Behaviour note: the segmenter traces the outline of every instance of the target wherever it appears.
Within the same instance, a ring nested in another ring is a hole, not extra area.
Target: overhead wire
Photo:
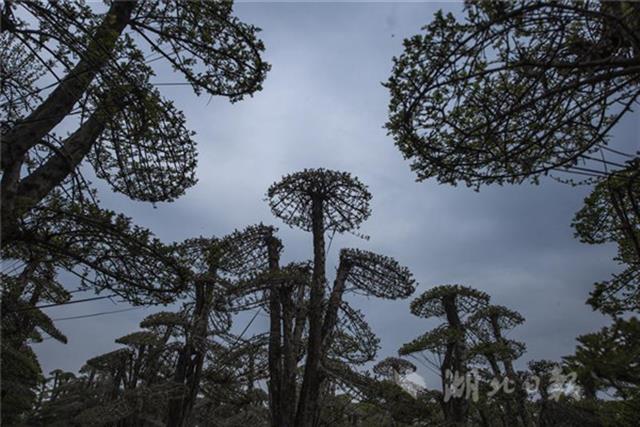
[[[129,307],[131,308],[101,312],[93,313],[82,315],[65,317],[52,319],[52,321],[59,321],[74,320],[88,318],[101,316],[132,311],[139,310],[146,307]]]
[[[59,303],[55,303],[36,306],[5,312],[7,314],[36,310],[58,306],[67,305],[86,302],[99,300],[106,299],[110,299],[118,295],[115,294],[111,294],[111,295],[95,297],[87,298]]]

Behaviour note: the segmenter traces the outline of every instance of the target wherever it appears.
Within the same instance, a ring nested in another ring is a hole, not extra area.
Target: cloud
[[[151,228],[166,242],[201,235],[221,235],[260,221],[278,226],[285,245],[285,261],[307,259],[311,254],[311,237],[306,233],[288,228],[272,216],[264,199],[267,187],[283,175],[307,167],[325,167],[349,171],[368,184],[373,195],[373,215],[361,230],[372,238],[367,242],[350,235],[336,236],[327,259],[334,267],[340,247],[359,247],[393,256],[412,270],[420,285],[418,293],[442,283],[461,283],[487,291],[496,302],[522,312],[528,321],[510,335],[527,343],[528,351],[519,366],[531,358],[558,358],[573,351],[576,336],[593,330],[608,322],[584,304],[593,281],[606,279],[615,269],[612,247],[585,246],[574,239],[569,225],[588,190],[546,180],[539,186],[488,187],[478,193],[465,188],[440,186],[432,182],[418,183],[383,127],[387,114],[388,94],[380,82],[386,80],[391,70],[391,58],[401,53],[403,38],[414,34],[430,20],[435,9],[459,10],[461,5],[449,3],[391,4],[316,4],[244,3],[234,6],[242,20],[261,26],[268,61],[274,65],[261,93],[233,105],[221,98],[195,98],[187,88],[171,88],[164,91],[184,112],[199,141],[198,184],[177,202],[153,207],[109,193],[102,184],[100,196],[106,206],[132,216],[137,223]],[[116,348],[113,339],[137,329],[140,319],[158,307],[87,320],[61,322],[59,326],[71,338],[67,346],[49,341],[35,347],[46,372],[56,367],[76,371],[88,357]],[[409,301],[387,301],[352,297],[353,304],[362,309],[382,342],[380,358],[393,354],[404,343],[438,324],[438,319],[420,319],[409,314]],[[638,113],[619,126],[611,141],[638,147]],[[66,316],[123,308],[103,300],[94,304],[79,304],[63,309]],[[429,385],[438,386],[431,373],[422,367],[415,378],[424,377]],[[175,80],[169,69],[158,70],[158,81]],[[242,330],[251,317],[250,313],[236,320],[236,331]],[[253,327],[265,327],[261,316]],[[54,318],[63,312],[51,309]]]

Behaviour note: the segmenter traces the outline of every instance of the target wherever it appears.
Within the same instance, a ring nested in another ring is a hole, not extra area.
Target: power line
[[[67,292],[71,294],[74,293],[83,292],[87,292],[91,290],[92,289],[84,288],[76,288],[78,289],[71,290],[67,290]]]
[[[52,321],[58,321],[71,320],[87,318],[94,317],[111,314],[126,312],[141,309],[146,307],[130,307],[132,308],[102,312],[94,313],[82,315],[67,317],[52,319]]]
[[[611,148],[606,146],[600,146],[600,148],[613,153],[616,154],[630,158],[635,159],[637,156],[637,151],[635,155],[627,153],[617,150]]]
[[[151,85],[156,86],[191,86],[192,84],[188,82],[161,82],[153,83],[155,82],[150,82]]]
[[[5,270],[1,272],[3,273],[1,274],[11,275],[27,264],[27,263],[21,260],[17,260],[17,261],[13,263],[10,267],[5,268]]]
[[[238,336],[233,345],[235,346],[242,338],[256,318],[262,309],[261,306],[255,313],[251,320],[250,321],[246,326],[239,336]]]
[[[227,353],[222,355],[221,359],[217,362],[221,365],[213,372],[221,372],[225,365],[233,355],[233,347],[235,347],[242,338],[247,331],[251,325],[255,320],[262,309],[260,306],[251,319],[240,334],[229,348],[230,349]]]
[[[12,313],[29,311],[57,306],[73,304],[92,301],[106,299],[111,298],[117,296],[115,293],[111,295],[96,297],[88,298],[70,301],[65,302],[61,303],[56,303],[37,306],[6,312],[7,315]]]
[[[332,234],[331,235],[328,246],[326,250],[326,254],[328,255],[331,248],[332,243],[335,235],[336,234],[336,230],[334,229]]]

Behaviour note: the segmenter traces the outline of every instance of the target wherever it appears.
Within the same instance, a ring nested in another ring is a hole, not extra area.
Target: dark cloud
[[[350,171],[370,186],[373,196],[373,216],[361,230],[372,238],[367,242],[351,235],[335,236],[329,257],[334,264],[340,247],[355,246],[390,255],[411,268],[420,284],[419,292],[441,283],[462,283],[487,291],[494,301],[520,311],[528,321],[511,335],[526,342],[529,350],[522,362],[535,357],[556,359],[573,351],[576,335],[592,331],[607,321],[584,304],[593,282],[605,279],[617,268],[611,260],[614,248],[582,245],[573,238],[570,222],[589,189],[571,187],[545,179],[540,186],[491,187],[475,192],[469,189],[440,186],[433,182],[418,183],[383,128],[386,119],[388,96],[381,84],[390,74],[392,56],[400,54],[402,39],[413,34],[430,19],[436,8],[459,9],[458,4],[240,4],[235,7],[242,19],[262,27],[267,59],[274,66],[260,94],[232,106],[223,99],[197,99],[183,87],[164,91],[185,111],[190,127],[197,131],[200,151],[198,175],[199,183],[177,202],[151,207],[102,191],[104,205],[128,214],[169,242],[199,235],[219,235],[261,221],[279,226],[285,245],[285,260],[300,260],[310,257],[311,236],[283,225],[271,216],[263,197],[268,186],[282,175],[307,167],[324,167]],[[139,321],[156,307],[107,316],[60,322],[59,327],[71,337],[68,346],[50,340],[36,347],[46,371],[57,367],[76,371],[87,358],[115,348],[114,339],[137,328]],[[433,320],[416,319],[408,312],[409,301],[391,302],[359,298],[352,301],[363,310],[382,341],[381,357],[395,353],[400,345],[438,323]],[[618,127],[611,142],[638,149],[638,116],[636,112]],[[103,301],[50,310],[54,318],[124,308]],[[158,80],[166,81],[178,78],[168,70],[159,70]],[[248,313],[236,321],[240,331],[252,316]],[[259,315],[251,329],[265,328],[265,319]],[[436,385],[431,374],[421,368],[430,385]]]

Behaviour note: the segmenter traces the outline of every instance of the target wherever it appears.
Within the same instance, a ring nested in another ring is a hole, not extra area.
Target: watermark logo
[[[445,375],[444,403],[453,398],[462,398],[476,402],[479,400],[481,379],[476,368],[462,374],[446,370]],[[577,375],[575,372],[563,373],[562,368],[556,367],[551,370],[546,388],[550,400],[558,401],[562,395],[571,395],[576,398],[580,398],[580,386],[576,384]],[[518,383],[506,375],[505,377],[495,377],[490,380],[489,385],[490,389],[487,393],[487,397],[492,397],[501,392],[508,394],[515,392],[518,387]],[[540,377],[536,375],[530,375],[520,383],[520,387],[528,394],[532,394],[540,391],[540,387],[542,382]]]

